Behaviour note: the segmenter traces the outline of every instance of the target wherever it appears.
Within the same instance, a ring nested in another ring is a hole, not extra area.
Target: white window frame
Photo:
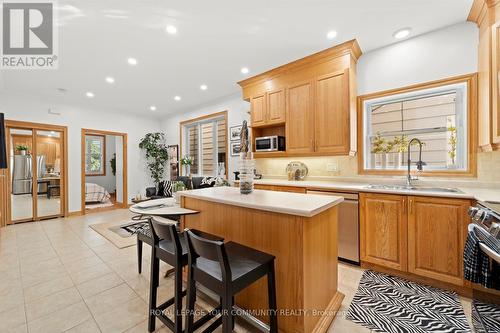
[[[464,150],[459,153],[463,156],[464,164],[458,168],[451,168],[441,169],[424,167],[423,172],[419,173],[422,176],[437,177],[447,177],[451,175],[459,177],[477,177],[477,159],[478,143],[477,128],[478,124],[477,95],[477,73],[474,73],[410,86],[358,96],[358,109],[357,118],[359,135],[358,146],[359,157],[358,160],[358,174],[365,175],[402,175],[407,173],[406,169],[379,169],[379,162],[376,169],[368,167],[371,149],[369,142],[367,128],[370,121],[366,119],[367,113],[367,105],[377,103],[393,101],[409,96],[422,95],[422,92],[442,92],[447,90],[451,87],[463,87],[460,93],[461,96],[458,107],[463,108],[466,112],[461,113],[462,117],[456,120],[457,131],[462,131],[459,145],[463,148],[456,148]],[[413,146],[412,155],[417,148]],[[413,165],[412,172],[416,169]],[[407,158],[406,152],[404,158]]]

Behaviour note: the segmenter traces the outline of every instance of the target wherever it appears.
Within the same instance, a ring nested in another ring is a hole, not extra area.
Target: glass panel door
[[[11,200],[11,218],[12,222],[28,221],[34,219],[34,214],[33,209],[34,205],[33,196],[33,174],[35,166],[33,164],[33,131],[26,129],[19,129],[11,128],[9,136],[9,156]]]
[[[62,214],[62,170],[61,166],[62,160],[62,132],[54,131],[45,131],[37,130],[36,132],[37,180],[37,218],[43,218],[55,216]]]

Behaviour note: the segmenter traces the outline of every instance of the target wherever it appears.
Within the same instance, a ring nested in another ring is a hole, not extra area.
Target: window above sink
[[[358,143],[360,174],[404,174],[408,166],[408,144],[413,137],[422,140],[422,160],[425,164],[422,175],[437,176],[457,175],[474,176],[476,172],[476,106],[477,102],[476,83],[476,74],[459,77],[358,97],[358,131],[360,131],[360,139]],[[419,160],[419,145],[411,146],[412,171],[416,169],[414,163]]]

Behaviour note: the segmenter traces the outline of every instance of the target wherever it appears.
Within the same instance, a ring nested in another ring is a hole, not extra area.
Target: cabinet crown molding
[[[476,23],[479,26],[485,18],[488,10],[488,8],[492,8],[500,4],[500,0],[474,0],[470,11],[467,20],[468,21]]]
[[[284,73],[297,70],[305,66],[309,66],[312,64],[319,63],[327,59],[335,58],[349,54],[350,54],[356,63],[362,53],[361,49],[356,39],[354,39],[343,43],[324,50],[286,64],[260,74],[238,82],[241,87],[247,86],[263,82]]]

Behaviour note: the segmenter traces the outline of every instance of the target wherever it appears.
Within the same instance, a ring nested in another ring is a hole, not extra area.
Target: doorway
[[[5,120],[6,130],[8,159],[7,180],[7,186],[10,197],[7,201],[7,224],[35,221],[52,218],[67,216],[68,207],[67,182],[67,128],[62,126]]]
[[[82,129],[81,146],[82,158],[81,172],[82,180],[81,193],[82,197],[81,208],[83,214],[94,212],[99,212],[119,208],[126,208],[128,203],[127,184],[127,133],[122,133],[89,129]]]

